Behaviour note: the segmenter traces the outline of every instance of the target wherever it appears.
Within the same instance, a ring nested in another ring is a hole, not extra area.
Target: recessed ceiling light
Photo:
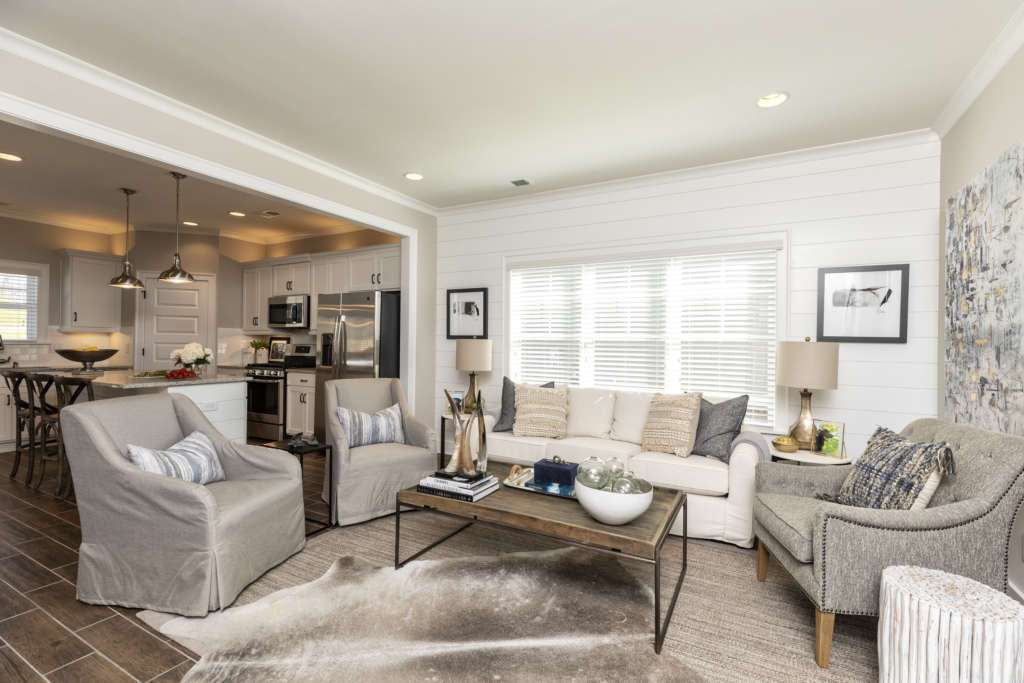
[[[192,227],[196,227],[200,224],[198,222],[190,221],[183,221],[183,225]]]
[[[0,152],[0,160],[8,161],[13,162],[21,162],[23,159],[19,156],[13,154]]]
[[[231,211],[230,210],[229,215],[236,217],[244,217],[247,215],[243,212],[237,211]]]
[[[265,210],[261,212],[261,216],[265,219],[270,220],[280,216],[279,212],[272,210]]]
[[[509,182],[516,187],[522,187],[530,185],[531,181],[527,179],[523,178],[517,178],[519,179],[514,179]]]
[[[760,97],[757,101],[758,108],[771,108],[776,107],[786,102],[789,97],[788,93],[779,91],[781,92],[772,92]]]
[[[424,177],[421,173],[413,172],[408,172],[404,174],[405,178],[412,181],[419,181],[424,179]]]

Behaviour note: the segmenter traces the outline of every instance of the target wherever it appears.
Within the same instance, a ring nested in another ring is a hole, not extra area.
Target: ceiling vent
[[[524,187],[529,185],[532,183],[527,179],[521,178],[519,179],[515,179],[510,181],[513,186],[520,187]]]
[[[261,215],[264,219],[271,220],[281,215],[279,212],[271,210],[265,210],[261,212]]]

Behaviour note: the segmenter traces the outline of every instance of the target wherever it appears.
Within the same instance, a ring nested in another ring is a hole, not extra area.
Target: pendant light
[[[145,289],[144,283],[136,277],[133,267],[129,259],[130,235],[129,237],[130,219],[130,197],[137,192],[129,188],[119,188],[125,194],[126,206],[125,233],[125,251],[121,274],[113,278],[109,283],[112,286],[124,289]]]
[[[176,249],[171,267],[162,272],[159,276],[159,280],[171,283],[189,283],[194,282],[194,277],[188,272],[182,268],[180,254],[180,228],[181,224],[180,215],[180,181],[187,176],[178,172],[171,172],[170,175],[175,178],[176,186],[176,208],[175,221]]]

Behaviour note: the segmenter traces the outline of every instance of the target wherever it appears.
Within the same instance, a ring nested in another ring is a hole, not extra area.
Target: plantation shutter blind
[[[37,341],[38,336],[39,296],[39,275],[15,272],[0,272],[0,335],[7,341]]]
[[[515,380],[538,385],[550,381],[572,385],[671,393],[699,391],[712,403],[744,394],[750,395],[746,423],[754,427],[774,428],[777,291],[777,251],[760,251],[639,259],[513,269],[510,274],[510,373]]]

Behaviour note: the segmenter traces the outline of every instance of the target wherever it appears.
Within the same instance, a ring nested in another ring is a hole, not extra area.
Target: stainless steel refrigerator
[[[322,442],[325,438],[325,382],[336,379],[351,378],[398,378],[400,361],[400,291],[365,291],[340,294],[322,294],[318,296],[317,307],[318,358],[315,400],[315,434]]]

